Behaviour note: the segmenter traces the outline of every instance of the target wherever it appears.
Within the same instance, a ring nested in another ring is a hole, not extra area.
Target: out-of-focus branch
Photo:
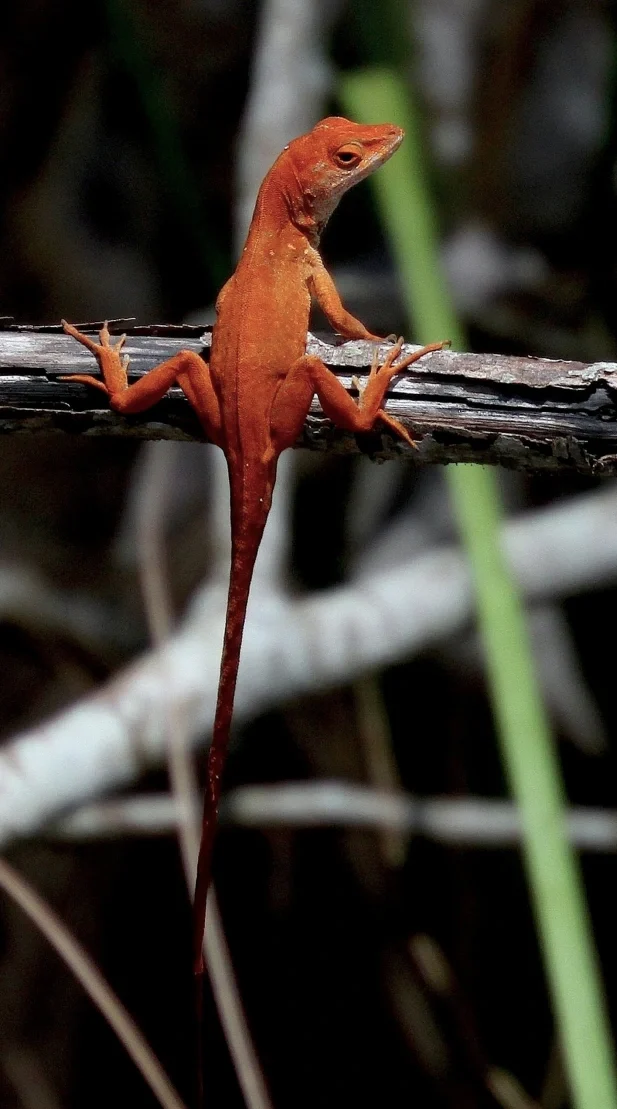
[[[259,19],[251,68],[251,79],[238,140],[236,171],[235,236],[238,255],[242,249],[260,184],[285,144],[294,137],[310,129],[323,113],[323,104],[331,82],[330,65],[325,47],[330,27],[338,12],[341,0],[267,0],[260,6]]]
[[[181,630],[160,650],[145,655],[100,690],[57,717],[7,743],[0,753],[0,843],[33,831],[62,811],[136,779],[146,766],[162,762],[165,754],[165,724],[168,704],[178,705],[194,742],[210,734],[217,687],[226,589],[218,586],[202,590]],[[249,609],[236,701],[236,722],[295,695],[350,681],[362,673],[409,656],[465,627],[472,618],[473,594],[467,563],[457,548],[443,546],[402,565],[365,572],[347,585],[306,598],[291,598],[267,588],[257,572]],[[542,600],[566,595],[617,579],[617,492],[612,488],[517,517],[504,528],[504,542],[521,587],[529,599]],[[161,654],[167,681],[161,683]]]
[[[441,351],[428,356],[398,379],[388,395],[388,409],[422,442],[412,456],[423,462],[486,462],[527,469],[573,470],[605,473],[617,470],[617,364],[568,362],[534,358]],[[97,390],[58,380],[62,374],[92,372],[92,360],[82,347],[56,329],[10,328],[0,332],[0,432],[58,430],[79,434],[106,434],[150,438],[203,438],[197,419],[180,389],[172,389],[160,404],[140,416],[122,417],[108,410]],[[207,353],[212,335],[199,327],[153,327],[129,329],[127,347],[133,373],[138,377],[184,346]],[[354,438],[333,428],[314,401],[300,445],[321,449],[360,449],[378,458],[394,457],[410,450],[382,429]],[[310,336],[307,349],[321,358],[353,392],[352,377],[368,373],[374,345],[364,342],[331,344]]]
[[[521,820],[516,806],[512,802],[476,797],[416,797],[400,792],[389,792],[338,781],[322,781],[239,787],[226,795],[221,808],[221,824],[255,828],[290,827],[342,827],[371,828],[431,839],[444,845],[493,849],[517,846],[521,839]],[[81,840],[176,834],[182,815],[171,795],[153,794],[105,801],[85,806],[47,828],[47,835],[52,838]],[[617,811],[587,807],[570,807],[567,814],[568,831],[572,844],[580,850],[600,853],[617,851]]]

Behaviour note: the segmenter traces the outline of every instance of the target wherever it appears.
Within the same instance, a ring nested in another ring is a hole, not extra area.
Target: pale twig
[[[25,1109],[62,1109],[34,1052],[23,1043],[8,1043],[0,1051],[0,1063]]]
[[[372,673],[361,677],[353,686],[356,731],[367,782],[375,790],[394,791],[402,788],[393,747],[388,717],[378,677]],[[372,536],[392,501],[403,472],[400,465],[388,466],[376,466],[361,458],[354,467],[354,480],[347,501],[345,519],[347,540],[352,553],[370,544]],[[406,842],[400,832],[389,829],[381,829],[378,838],[381,855],[386,866],[396,868],[403,864],[406,852]]]
[[[117,1035],[155,1095],[163,1109],[185,1109],[184,1105],[132,1018],[107,983],[93,961],[55,913],[33,889],[5,860],[0,858],[0,886],[22,909],[36,925],[73,973]]]
[[[166,440],[174,490],[165,518],[166,534],[173,534],[174,529],[204,510],[210,496],[210,459],[220,452],[212,446],[201,443]],[[113,557],[116,564],[132,572],[136,570],[139,559],[138,548],[137,526],[141,497],[147,494],[151,457],[146,443],[134,463],[113,545]]]
[[[140,483],[141,497],[135,502],[137,543],[141,586],[151,639],[155,647],[162,648],[172,631],[173,621],[164,568],[165,559],[163,525],[165,509],[169,499],[172,456],[166,443],[147,444],[145,464],[142,470]],[[166,725],[168,736],[167,760],[172,794],[181,815],[177,828],[187,886],[191,896],[194,883],[198,837],[196,826],[198,803],[197,783],[192,764],[186,753],[186,739],[178,705],[170,701],[166,706]],[[161,650],[159,657],[161,682],[165,684],[167,677],[164,664],[164,655]]]
[[[239,1083],[249,1109],[272,1109],[266,1085],[247,1023],[214,891],[211,887],[208,898],[207,925],[204,938],[204,952],[217,1007]],[[170,461],[167,443],[149,446],[148,464],[143,479],[142,496],[138,503],[137,529],[142,587],[151,637],[160,649],[171,633],[172,621],[164,564],[163,523],[169,496]],[[179,819],[176,823],[189,895],[193,894],[199,847],[199,825],[196,806],[197,782],[190,756],[187,730],[175,704],[170,701],[167,706],[168,764],[172,793]],[[160,652],[161,680],[165,683],[164,654]]]
[[[395,793],[402,789],[392,744],[389,722],[378,678],[370,675],[355,683],[353,687],[357,734],[369,785],[378,791]],[[406,853],[406,845],[404,837],[398,830],[382,828],[379,833],[379,840],[382,857],[387,867],[398,868],[404,864]]]
[[[408,945],[409,954],[427,986],[449,1010],[449,1024],[456,1032],[460,1047],[467,1057],[467,1064],[471,1072],[477,1072],[478,1077],[495,1100],[505,1109],[540,1109],[538,1103],[532,1098],[511,1073],[492,1064],[485,1056],[477,1041],[473,1018],[466,999],[460,988],[455,974],[444,952],[431,935],[416,933],[410,937]]]
[[[340,782],[303,783],[242,787],[227,796],[223,815],[226,819],[245,827],[292,826],[337,826],[375,827],[422,835],[444,844],[493,848],[517,846],[521,837],[520,814],[511,802],[478,798],[453,799],[445,798],[419,798],[401,793],[388,793]],[[617,811],[572,807],[568,812],[568,828],[573,841],[581,850],[614,851],[617,847]]]
[[[222,824],[253,828],[280,827],[320,827],[327,826],[369,828],[405,835],[419,835],[453,847],[467,846],[492,849],[513,847],[520,843],[521,827],[518,811],[512,802],[471,796],[463,798],[423,797],[377,790],[361,785],[327,781],[244,786],[227,793],[222,804],[220,818]],[[154,794],[105,801],[85,806],[45,829],[48,838],[82,840],[176,834],[181,817],[177,804],[169,795]],[[567,826],[571,841],[578,850],[601,853],[617,851],[617,810],[571,806],[567,812]]]

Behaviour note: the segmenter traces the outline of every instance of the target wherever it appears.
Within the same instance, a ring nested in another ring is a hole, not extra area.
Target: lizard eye
[[[333,155],[334,160],[339,167],[345,169],[351,169],[356,167],[362,159],[362,152],[356,144],[346,144],[339,148]]]

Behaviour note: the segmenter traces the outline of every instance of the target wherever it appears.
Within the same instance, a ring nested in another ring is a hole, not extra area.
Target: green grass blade
[[[527,627],[520,599],[500,546],[502,513],[496,475],[482,467],[455,467],[450,477],[461,531],[472,563],[494,714],[503,757],[512,791],[518,802],[524,831],[524,853],[539,934],[574,1105],[581,1109],[613,1109],[617,1104],[613,1051],[600,976],[578,860],[567,841],[564,816],[564,793],[557,753],[549,731],[530,652]]]
[[[519,805],[524,831],[524,857],[555,1017],[561,1041],[575,1109],[617,1109],[617,1087],[613,1049],[601,980],[578,860],[570,848],[565,831],[564,793],[559,763],[536,679],[522,603],[500,545],[502,509],[495,473],[483,467],[449,466],[448,477],[476,585],[479,622],[483,638],[493,709],[502,755],[511,787]],[[424,165],[421,131],[408,90],[392,68],[356,72],[343,78],[339,90],[345,111],[362,122],[394,122],[404,127],[408,135],[400,153],[372,178],[382,219],[403,281],[406,306],[414,325],[414,337],[423,343],[449,337],[455,347],[464,347],[465,339],[455,317],[440,270],[434,219]]]
[[[465,349],[467,344],[452,307],[437,255],[437,230],[424,161],[417,153],[423,149],[421,123],[402,81],[389,69],[376,68],[346,75],[339,88],[345,110],[359,121],[394,122],[405,129],[406,139],[396,155],[379,170],[370,180],[376,199],[380,216],[401,281],[401,289],[407,314],[413,325],[414,342],[426,343],[449,337],[454,348]]]

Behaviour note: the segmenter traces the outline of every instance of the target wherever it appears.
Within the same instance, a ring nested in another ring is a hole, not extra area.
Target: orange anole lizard
[[[315,393],[325,414],[339,427],[355,432],[369,431],[378,419],[413,446],[407,430],[382,407],[391,378],[426,353],[443,347],[442,343],[431,344],[398,361],[403,341],[395,343],[380,366],[375,355],[367,383],[356,404],[336,377],[318,358],[304,354],[311,298],[318,302],[333,328],[345,338],[383,342],[346,311],[318,252],[320,233],[344,192],[383,164],[400,145],[404,132],[392,125],[364,126],[336,117],[322,120],[312,131],[290,142],[268,173],[260,189],[246,244],[235,272],[218,295],[209,365],[196,352],[182,351],[129,386],[127,379],[128,357],[120,355],[125,336],[113,345],[106,327],[100,333],[100,345],[65,322],[64,330],[89,349],[98,360],[103,380],[78,373],[68,379],[95,386],[107,394],[112,408],[121,413],[138,413],[158,402],[170,387],[178,382],[197,414],[208,437],[225,451],[230,484],[232,552],[228,600],[217,703],[207,770],[202,831],[194,901],[194,957],[196,974],[204,973],[202,949],[213,844],[222,773],[228,744],[243,630],[253,568],[270,507],[279,454],[297,441]]]

